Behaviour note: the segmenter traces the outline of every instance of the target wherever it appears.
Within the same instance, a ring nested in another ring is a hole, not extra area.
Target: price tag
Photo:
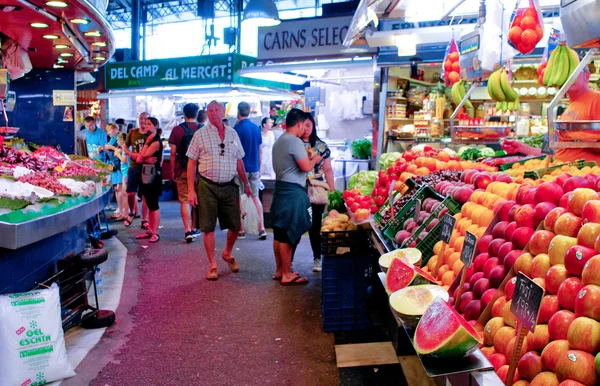
[[[519,273],[517,279],[513,299],[510,310],[527,330],[534,332],[537,323],[539,312],[544,294],[544,289],[522,273]]]
[[[390,210],[391,218],[394,218],[394,195],[393,197],[394,190],[394,186],[396,182],[396,180],[392,180],[390,186],[388,194],[389,200]]]
[[[464,265],[468,268],[470,267],[475,253],[477,241],[477,236],[467,230],[464,240],[460,258]]]
[[[447,244],[450,242],[451,236],[456,222],[456,218],[448,214],[446,214],[442,217],[441,221],[439,235],[439,240],[440,240]]]

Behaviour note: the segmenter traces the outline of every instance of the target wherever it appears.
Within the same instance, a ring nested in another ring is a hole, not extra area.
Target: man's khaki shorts
[[[260,176],[258,172],[254,173],[246,173],[249,184],[250,189],[253,197],[258,197],[259,193],[260,181]],[[240,196],[244,194],[244,185],[239,176],[235,176],[235,183],[239,186]]]
[[[176,183],[178,194],[178,199],[180,203],[188,203],[188,184],[187,173],[182,171],[176,179]]]

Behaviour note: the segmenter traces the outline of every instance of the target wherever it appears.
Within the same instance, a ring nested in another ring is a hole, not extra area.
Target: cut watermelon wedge
[[[405,288],[395,292],[390,296],[389,301],[391,307],[394,313],[407,325],[416,327],[418,321],[429,306],[438,296],[447,301],[449,297],[448,293],[441,287],[437,285],[426,284],[428,285],[418,285]]]
[[[398,258],[392,260],[389,268],[386,274],[386,292],[391,295],[391,294],[410,285],[415,285],[436,283],[436,280],[431,276],[419,268],[412,265]]]
[[[439,358],[458,357],[463,357],[474,351],[483,341],[475,329],[460,315],[439,296],[430,305],[421,318],[415,332],[414,339],[414,344],[416,352],[422,355],[428,355]]]

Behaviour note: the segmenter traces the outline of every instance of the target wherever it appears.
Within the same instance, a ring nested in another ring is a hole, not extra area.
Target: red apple
[[[534,229],[530,227],[518,227],[514,232],[512,236],[512,241],[514,246],[518,249],[524,249],[528,243],[534,232]]]
[[[517,223],[517,227],[528,227],[533,228],[533,220],[534,206],[531,204],[522,205],[518,210],[516,210],[514,217],[515,222]]]
[[[556,206],[564,193],[564,192],[561,186],[555,182],[551,181],[540,184],[537,188],[535,198],[536,203],[540,203],[545,202],[554,204]]]
[[[562,235],[572,237],[576,237],[582,225],[582,219],[574,214],[569,212],[568,212],[561,215],[557,220],[554,227],[554,232],[559,235]]]
[[[476,321],[479,317],[481,313],[482,309],[480,300],[473,300],[469,302],[465,308],[464,315],[465,320],[470,321]]]
[[[577,243],[577,238],[560,235],[556,235],[552,240],[549,246],[549,250],[548,254],[550,258],[551,265],[564,264],[566,254],[569,248],[574,247]]]
[[[488,259],[488,261],[484,264],[484,268],[483,273],[484,277],[489,278],[489,275],[492,269],[499,265],[499,261],[497,257],[492,257]]]
[[[559,287],[558,294],[559,304],[564,308],[573,312],[576,298],[581,290],[584,286],[583,282],[578,278],[574,277],[570,277],[565,280]]]
[[[506,378],[508,374],[509,365],[505,365],[498,369],[497,374],[500,379],[503,383],[506,383]],[[518,368],[515,372],[513,379],[513,383],[517,382],[520,378],[518,370]]]
[[[514,277],[506,283],[504,290],[507,299],[511,300],[513,297],[517,279],[517,277]]]
[[[529,332],[527,335],[527,340],[528,346],[527,344],[528,351],[536,351],[541,352],[544,348],[550,341],[548,326],[545,324],[537,324],[534,332]]]
[[[585,285],[580,291],[575,300],[575,314],[578,316],[585,316],[593,319],[600,322],[600,287],[592,284],[590,285]]]
[[[520,205],[525,204],[525,197],[530,190],[534,189],[535,188],[529,185],[521,185],[518,190],[517,192],[516,199],[516,203]]]
[[[536,202],[535,199],[536,191],[537,193],[537,188],[533,188],[533,189],[528,190],[525,194],[523,198],[523,204],[525,204],[535,206]]]
[[[512,269],[516,262],[519,257],[521,256],[522,252],[522,251],[517,249],[509,252],[504,259],[503,263],[506,270],[508,272]]]
[[[470,283],[471,288],[473,288],[476,282],[480,279],[484,277],[484,273],[482,272],[476,272],[471,276],[470,280],[469,285]]]
[[[501,296],[493,303],[492,310],[492,317],[502,317],[502,312],[504,307],[508,300],[507,300],[506,296]]]
[[[581,216],[583,209],[584,205],[589,201],[593,200],[597,200],[600,198],[597,192],[590,188],[577,188],[570,193],[567,209],[573,213],[577,216]]]
[[[596,255],[587,261],[584,265],[581,276],[583,281],[584,285],[592,284],[600,286],[600,255]]]
[[[568,273],[575,276],[581,277],[586,263],[596,255],[596,251],[593,249],[578,245],[569,248],[566,253],[564,259],[564,265]],[[585,283],[585,279],[584,281],[585,285],[590,283]]]
[[[567,179],[572,177],[572,175],[568,173],[564,173],[558,176],[557,176],[555,181],[562,189],[564,185],[564,184]]]
[[[547,273],[551,266],[550,259],[547,254],[539,254],[533,258],[531,267],[530,272],[531,278],[540,278],[544,279]]]
[[[600,234],[600,224],[592,222],[588,222],[583,225],[577,235],[577,240],[578,244],[590,248],[595,248],[595,242]]]
[[[544,369],[550,371],[555,371],[557,362],[561,355],[569,350],[569,344],[567,340],[557,340],[549,343],[543,350],[541,356]]]
[[[537,352],[533,351],[529,351],[522,356],[518,363],[518,370],[521,377],[530,381],[534,379],[538,374],[542,372],[542,361],[541,357]]]
[[[505,230],[507,226],[510,223],[507,221],[500,221],[493,227],[492,231],[492,235],[494,239],[501,238],[505,237],[504,236]]]
[[[566,193],[573,191],[578,188],[585,188],[589,189],[592,188],[592,187],[587,179],[583,177],[576,176],[574,177],[569,178],[564,182],[563,187],[563,191]]]
[[[503,202],[502,203],[498,210],[498,214],[501,221],[509,221],[510,217],[509,218],[509,213],[511,209],[516,203],[516,202],[512,200],[508,200]]]
[[[512,236],[514,232],[517,228],[517,226],[516,222],[512,221],[507,226],[505,230],[504,237],[502,237],[506,240],[512,240]]]
[[[599,378],[595,370],[595,360],[594,356],[586,352],[578,350],[570,350],[560,356],[556,364],[556,375],[560,381],[569,380],[573,380],[581,383],[587,386],[594,386],[599,384]]]
[[[585,317],[579,317],[575,319],[575,315],[573,313],[570,325],[568,329],[567,339],[571,348],[584,351],[594,355],[600,351],[600,323],[592,319]],[[570,312],[568,311],[559,311],[562,312]]]
[[[492,182],[491,176],[487,173],[483,172],[484,173],[479,173],[473,180],[473,185],[478,189],[486,189],[488,185]]]
[[[501,245],[500,249],[498,251],[498,257],[500,264],[503,264],[506,256],[512,251],[514,250],[512,242],[508,241]]]
[[[490,242],[494,239],[492,235],[484,235],[478,242],[477,247],[480,253],[487,253]]]
[[[590,200],[585,203],[583,207],[581,216],[584,224],[591,223],[600,223],[600,200]]]
[[[490,363],[494,366],[495,371],[498,371],[499,368],[507,364],[508,364],[508,362],[505,355],[500,353],[495,353],[491,355],[489,359]]]
[[[542,301],[538,317],[538,324],[548,323],[551,317],[560,310],[560,307],[557,295],[545,295],[542,300]]]
[[[549,231],[554,232],[554,230],[555,224],[558,218],[563,214],[567,212],[566,208],[558,207],[553,209],[547,214],[547,215],[544,220],[544,228]]]
[[[567,271],[563,265],[559,264],[551,267],[548,271],[545,278],[546,286],[547,291],[551,294],[558,294],[559,287],[569,276]]]
[[[545,230],[538,230],[533,233],[533,235],[529,241],[529,250],[533,255],[537,255],[543,253],[547,254],[549,246],[552,240],[556,236],[553,232]]]
[[[530,276],[530,272],[533,259],[533,255],[529,253],[522,253],[517,259],[515,263],[513,268],[515,273],[517,274],[520,272],[528,276]]]
[[[506,275],[506,270],[504,266],[502,265],[498,265],[491,270],[488,277],[489,279],[489,283],[492,288],[498,288],[504,279]]]
[[[569,199],[570,195],[570,191],[569,193],[565,193],[561,199],[560,199],[558,207],[563,207],[561,208],[567,209]]]
[[[493,288],[491,288],[486,291],[485,291],[481,297],[482,308],[485,309],[488,305],[494,296],[497,290]]]
[[[549,332],[551,340],[562,340],[567,339],[568,335],[569,328],[572,322],[576,319],[576,315],[570,311],[566,310],[560,310],[549,319],[548,326]]]
[[[490,281],[486,278],[482,278],[477,281],[473,287],[473,293],[474,299],[481,299],[481,297],[485,291],[487,291],[490,287]]]
[[[490,243],[488,247],[488,254],[492,257],[497,257],[500,248],[505,242],[505,240],[500,238],[496,238],[498,239],[493,239]]]
[[[473,267],[475,272],[481,272],[483,271],[483,267],[485,263],[489,257],[489,253],[479,253],[481,254],[477,255],[473,261],[472,266]]]
[[[463,293],[460,298],[459,307],[459,311],[463,314],[464,314],[467,304],[471,302],[473,299],[473,293],[469,291],[464,293]]]
[[[556,208],[556,207],[557,206],[552,203],[543,202],[538,204],[537,204],[534,209],[533,216],[533,224],[535,228],[541,223],[545,219],[549,212]]]
[[[560,386],[559,381],[555,373],[549,372],[542,372],[536,376],[529,385],[530,386]]]
[[[537,277],[539,278],[534,278],[532,279],[534,282],[535,283],[544,289],[546,289],[545,278],[541,278]]]

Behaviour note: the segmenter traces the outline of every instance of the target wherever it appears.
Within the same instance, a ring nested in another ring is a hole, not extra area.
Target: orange
[[[449,267],[453,267],[454,263],[458,260],[460,260],[460,253],[458,252],[454,252],[449,256],[447,261],[445,262]]]
[[[486,227],[479,227],[476,232],[474,232],[478,239],[481,239],[484,235],[487,229]]]
[[[458,227],[459,231],[463,236],[468,228],[468,227],[472,225],[472,221],[469,219],[462,219]]]
[[[415,174],[422,176],[426,176],[430,174],[430,169],[426,167],[419,167],[415,172]]]
[[[442,277],[441,280],[443,285],[445,285],[449,286],[453,283],[454,279],[454,273],[452,270],[448,270]]]
[[[406,172],[414,174],[418,167],[416,164],[411,164],[406,168]]]
[[[443,151],[440,151],[437,156],[437,159],[442,162],[447,162],[451,159],[450,158],[449,154]]]
[[[433,250],[434,254],[437,255],[438,255],[441,250],[442,245],[442,241],[440,240],[434,245]]]
[[[443,262],[447,261],[450,255],[455,252],[455,249],[450,247],[449,249],[448,247],[444,253],[444,254],[442,262]]]
[[[484,201],[489,197],[490,193],[486,192],[484,192],[478,197],[477,204],[482,205],[484,205]]]
[[[474,205],[472,204],[474,203],[468,202],[464,204],[461,210],[461,212],[462,216],[467,217],[469,216],[467,214],[470,207]],[[457,221],[459,221],[458,218]]]
[[[472,210],[471,217],[473,224],[479,224],[480,217],[482,213],[487,209],[479,205],[478,205]]]
[[[481,195],[484,192],[478,191],[474,191],[469,199],[469,202],[473,202],[476,203],[478,199]]]
[[[461,236],[457,238],[453,246],[454,249],[458,251],[462,251],[462,249],[464,241],[464,236]]]
[[[431,171],[435,171],[437,167],[436,160],[437,159],[431,158],[425,158],[423,165],[423,167],[425,167],[429,169]]]
[[[501,198],[500,197],[494,194],[490,194],[483,203],[482,205],[485,207],[489,209],[493,209],[493,207],[497,200]]]
[[[458,276],[464,265],[460,259],[456,261],[453,266],[453,271],[456,276]]]
[[[474,234],[476,233],[479,228],[480,227],[476,224],[474,223],[468,227],[466,231],[470,232]]]
[[[435,279],[440,281],[444,274],[450,270],[448,266],[448,265],[445,264],[441,266],[438,271],[438,277]]]
[[[462,214],[460,213],[458,213],[454,215],[454,218],[457,220],[455,221],[459,221],[462,217]]]
[[[428,261],[426,266],[427,266],[428,269],[432,271],[434,269],[438,259],[438,257],[437,255],[433,255]]]
[[[425,157],[418,157],[414,160],[414,164],[418,167],[417,168],[425,166],[424,165],[424,163]]]
[[[480,217],[480,225],[485,227],[489,226],[493,219],[494,215],[494,214],[492,210],[486,210]]]

